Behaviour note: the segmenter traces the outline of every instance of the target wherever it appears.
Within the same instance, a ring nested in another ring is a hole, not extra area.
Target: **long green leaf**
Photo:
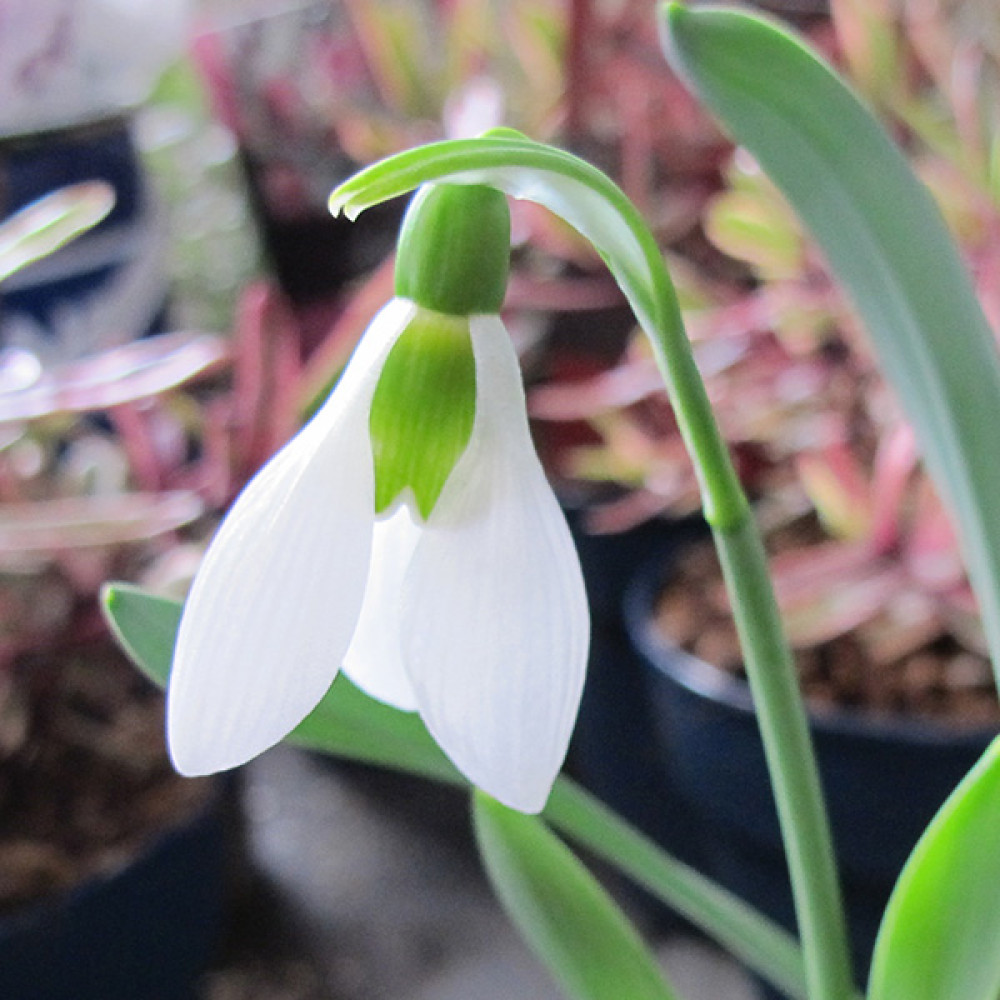
[[[871,1000],[996,1000],[1000,995],[1000,743],[998,739],[951,796],[922,837],[902,873],[888,906],[876,944],[869,993]]]
[[[597,856],[613,864],[668,905],[674,907],[770,981],[792,996],[805,997],[805,977],[801,953],[794,938],[703,876],[667,855],[663,850],[567,778],[560,777],[543,816]],[[437,780],[464,784],[464,780],[441,753],[417,716],[392,709],[367,696],[340,676],[315,711],[291,734],[290,740],[317,750],[411,772]],[[104,614],[121,645],[142,672],[161,688],[167,684],[181,605],[124,583],[106,587],[102,596]]]
[[[581,1000],[674,1000],[675,996],[641,939],[620,909],[564,843],[537,817],[519,814],[476,790],[473,801],[477,843],[491,881],[505,909],[530,946],[571,997]]]
[[[688,866],[667,854],[646,836],[628,824],[584,789],[566,779],[559,779],[543,814],[545,819],[595,856],[610,863],[707,933],[728,951],[788,996],[805,1000],[808,991],[802,951],[796,939],[784,929],[765,919],[745,902]]]
[[[862,316],[876,346],[882,368],[900,396],[936,484],[949,503],[962,537],[966,562],[978,596],[996,667],[1000,669],[1000,484],[1000,466],[993,427],[1000,404],[1000,361],[993,337],[953,241],[930,194],[917,179],[904,156],[849,87],[792,36],[760,18],[730,10],[689,8],[673,2],[665,8],[663,38],[668,59],[740,144],[750,151],[807,224]]]

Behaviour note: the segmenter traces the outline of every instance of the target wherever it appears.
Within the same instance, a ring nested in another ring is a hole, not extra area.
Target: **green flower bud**
[[[506,197],[494,188],[482,186],[446,185],[425,185],[415,195],[406,213],[399,236],[396,267],[396,294],[425,308],[456,316],[498,313],[503,303],[508,276],[510,244],[510,220]]]

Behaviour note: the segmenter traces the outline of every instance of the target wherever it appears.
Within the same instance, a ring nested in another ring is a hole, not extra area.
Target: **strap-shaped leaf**
[[[478,846],[493,886],[510,917],[536,954],[574,1000],[672,1000],[675,996],[634,928],[617,905],[565,844],[537,817],[513,811],[478,791],[474,792],[474,819]]]
[[[793,937],[700,874],[677,861],[570,780],[561,776],[545,813],[547,819],[599,857],[616,866],[669,905],[673,906],[791,996],[805,997],[805,979],[801,954]],[[439,781],[465,782],[437,748],[420,719],[377,702],[352,685],[346,677],[339,677],[318,707],[292,734],[290,740],[320,751],[413,772]],[[127,584],[107,585],[102,596],[104,614],[121,645],[138,667],[159,688],[167,685],[181,604]]]
[[[944,805],[912,853],[890,900],[876,944],[869,993],[871,1000],[998,1000],[1000,993],[1000,743],[998,739]]]
[[[789,34],[764,20],[730,10],[688,8],[674,2],[666,6],[663,35],[667,57],[737,141],[754,155],[809,227],[862,316],[877,349],[880,364],[902,400],[936,484],[947,500],[962,534],[965,558],[980,604],[996,665],[1000,663],[1000,481],[1000,466],[993,427],[1000,404],[1000,361],[991,331],[980,308],[969,277],[937,207],[897,147],[853,92],[824,64]]]

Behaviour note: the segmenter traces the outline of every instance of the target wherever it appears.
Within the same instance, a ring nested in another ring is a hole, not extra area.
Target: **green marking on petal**
[[[375,513],[385,512],[410,489],[419,515],[427,520],[452,470],[468,443],[474,422],[476,403],[476,375],[468,318],[420,309],[389,353],[373,397],[369,423],[375,467]]]

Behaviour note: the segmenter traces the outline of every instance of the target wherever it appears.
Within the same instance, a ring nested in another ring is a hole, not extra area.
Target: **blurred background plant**
[[[689,326],[716,411],[769,537],[778,591],[807,686],[816,702],[864,705],[879,710],[937,713],[974,725],[1000,719],[972,596],[949,522],[920,464],[911,434],[877,369],[866,337],[824,263],[783,199],[744,151],[736,149],[721,170],[721,188],[703,202],[703,234],[725,262],[722,267],[673,267],[692,318]],[[936,197],[970,264],[985,311],[996,328],[1000,319],[1000,252],[997,109],[999,16],[993,5],[911,0],[874,4],[833,0],[831,21],[814,25],[814,39],[831,51],[892,130]],[[621,363],[584,381],[557,379],[537,387],[530,400],[535,419],[576,428],[578,445],[554,454],[554,473],[571,481],[613,482],[626,490],[589,512],[593,531],[622,531],[649,517],[682,515],[696,508],[697,492],[676,426],[641,338],[635,337]],[[738,670],[739,654],[711,558],[689,560],[692,576],[683,578],[664,607],[665,630],[710,661]],[[695,611],[685,591],[712,610]]]
[[[162,742],[162,700],[111,651],[96,606],[97,589],[110,572],[174,583],[193,570],[184,531],[194,529],[205,513],[228,500],[246,469],[274,447],[273,436],[288,432],[289,420],[274,412],[289,400],[278,393],[265,397],[260,371],[281,372],[261,355],[283,341],[260,290],[250,290],[232,346],[223,337],[189,332],[157,335],[46,369],[29,350],[7,346],[0,355],[0,793],[5,819],[0,830],[1,912],[78,883],[81,878],[117,867],[137,846],[204,803],[205,783],[185,783],[172,775]],[[6,276],[48,254],[92,226],[111,210],[114,192],[106,185],[90,183],[54,192],[0,223],[0,269]]]

